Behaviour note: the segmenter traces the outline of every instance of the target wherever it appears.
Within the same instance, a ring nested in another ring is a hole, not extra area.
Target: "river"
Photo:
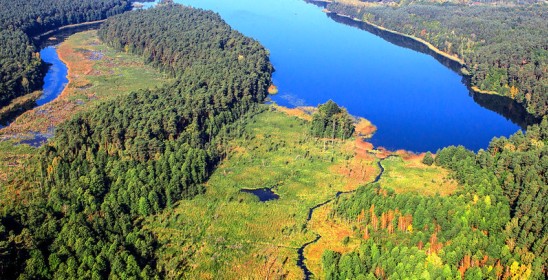
[[[68,69],[66,65],[60,60],[57,53],[56,46],[48,46],[41,49],[40,53],[41,59],[50,65],[44,79],[44,83],[42,96],[36,101],[37,106],[40,106],[52,101],[59,96],[64,89],[68,82]]]
[[[270,52],[272,62],[276,70],[272,78],[280,92],[271,99],[283,106],[318,105],[330,99],[347,108],[351,114],[364,117],[373,122],[379,129],[370,141],[375,145],[393,149],[405,149],[418,152],[431,151],[450,145],[462,145],[472,150],[486,148],[493,137],[509,136],[521,128],[502,114],[509,115],[514,104],[507,104],[508,100],[492,102],[489,97],[478,98],[484,103],[476,103],[461,76],[431,56],[406,47],[399,46],[373,34],[347,24],[341,24],[322,12],[322,8],[299,0],[237,0],[229,1],[207,0],[176,0],[175,2],[217,12],[235,29],[261,42]],[[521,123],[518,116],[515,123]]]

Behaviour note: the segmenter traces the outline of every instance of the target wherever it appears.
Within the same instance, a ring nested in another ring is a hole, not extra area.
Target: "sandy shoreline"
[[[451,55],[435,47],[435,46],[423,39],[419,38],[380,26],[368,21],[358,19],[347,15],[341,14],[331,11],[325,8],[323,12],[335,14],[342,17],[345,17],[357,22],[363,23],[369,26],[382,31],[388,32],[392,34],[408,38],[413,40],[425,46],[432,51],[444,57],[461,65],[461,67],[466,67],[464,60],[454,55]],[[484,94],[504,96],[499,93],[495,91],[483,90],[479,89],[477,86],[469,85],[468,88],[475,93]],[[459,74],[464,77],[470,77],[462,72]],[[322,0],[317,2],[323,2]]]
[[[379,30],[385,31],[390,33],[411,39],[424,45],[434,52],[446,58],[458,63],[462,66],[466,66],[465,61],[454,55],[452,55],[437,48],[433,45],[425,40],[414,36],[405,34],[397,31],[380,26],[373,23],[365,20],[361,20],[347,15],[341,14],[325,9],[324,12],[329,13],[335,14],[339,16],[348,18],[358,22],[364,23]]]

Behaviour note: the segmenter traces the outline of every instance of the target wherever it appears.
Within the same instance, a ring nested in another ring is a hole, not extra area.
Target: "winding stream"
[[[322,236],[316,233],[315,239],[304,244],[297,250],[298,255],[297,264],[302,270],[304,274],[304,279],[308,280],[313,276],[312,272],[308,268],[305,263],[306,259],[304,253],[305,248],[311,244],[316,243]],[[305,229],[307,229],[310,221],[315,210],[331,202],[337,198],[342,194],[347,194],[355,192],[356,190],[341,192],[340,191],[335,194],[335,197],[316,205],[309,209],[307,218],[305,222]],[[379,160],[377,164],[380,170],[379,174],[375,178],[372,182],[367,185],[376,183],[380,180],[385,170],[381,162],[388,158],[393,157],[392,155],[387,157]]]

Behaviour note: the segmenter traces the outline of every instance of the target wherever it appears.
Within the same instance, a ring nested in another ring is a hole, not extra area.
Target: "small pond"
[[[263,188],[259,189],[242,189],[241,192],[248,193],[252,194],[258,197],[261,202],[262,202],[279,199],[279,195],[275,193],[269,188]]]

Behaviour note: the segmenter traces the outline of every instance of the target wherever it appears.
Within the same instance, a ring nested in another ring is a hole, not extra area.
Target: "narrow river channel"
[[[298,255],[297,264],[303,271],[304,277],[305,280],[311,279],[314,275],[308,268],[305,262],[306,260],[304,255],[304,251],[308,246],[317,242],[322,236],[316,233],[316,237],[312,240],[302,245],[297,251]],[[309,209],[306,221],[305,222],[305,229],[308,228],[308,224],[312,218],[312,216],[315,210],[327,204],[332,202],[340,196],[340,195],[353,193],[357,190],[351,190],[353,191],[340,192],[340,191],[335,194],[335,197],[316,205]],[[382,164],[382,160],[392,157],[392,155],[388,156],[388,157],[381,159],[377,162],[380,172],[370,184],[373,184],[379,182],[385,170]]]
[[[60,60],[55,46],[48,46],[40,50],[40,55],[43,61],[44,61],[50,65],[44,79],[43,93],[41,97],[36,101],[37,106],[43,105],[52,101],[59,96],[64,89],[68,83],[68,69],[66,65]]]

